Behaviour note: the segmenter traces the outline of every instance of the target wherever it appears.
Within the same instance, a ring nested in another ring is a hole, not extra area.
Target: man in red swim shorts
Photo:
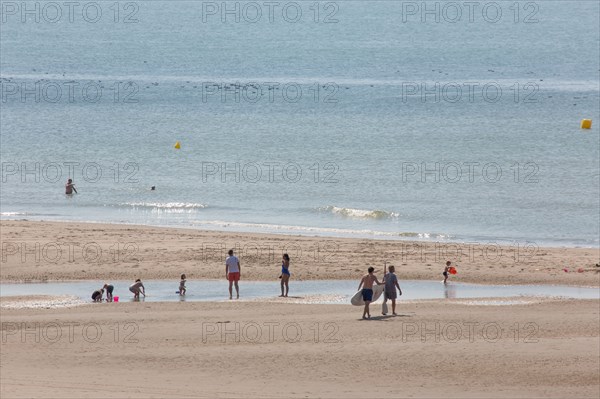
[[[241,268],[239,260],[234,254],[233,248],[228,251],[228,256],[225,263],[226,265],[226,277],[229,282],[229,291],[230,299],[232,299],[232,286],[234,283],[236,289],[237,299],[239,299],[239,289],[238,282],[241,276]]]

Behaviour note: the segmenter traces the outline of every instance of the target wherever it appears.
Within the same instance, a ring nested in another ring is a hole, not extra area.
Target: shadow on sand
[[[360,318],[357,320],[362,321],[373,321],[371,320],[378,321],[386,321],[391,318],[409,317],[413,317],[415,315],[413,314],[399,314],[397,315],[383,315],[373,316],[369,319],[364,319]]]

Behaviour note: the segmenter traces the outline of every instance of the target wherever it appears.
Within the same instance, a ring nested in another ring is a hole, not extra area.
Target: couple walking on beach
[[[374,274],[375,269],[372,267],[368,267],[368,273],[362,277],[358,289],[360,291],[362,286],[362,296],[365,304],[363,312],[362,319],[371,318],[369,306],[373,299],[373,284],[384,285],[384,298],[383,309],[387,309],[387,299],[391,300],[392,304],[392,309],[393,315],[397,315],[395,311],[396,305],[396,287],[398,290],[400,295],[402,295],[402,291],[399,285],[397,277],[395,274],[395,267],[391,265],[388,268],[388,273],[385,274],[381,283]],[[387,315],[386,311],[382,311],[382,315]]]
[[[239,287],[238,283],[241,277],[241,265],[238,257],[234,255],[233,249],[228,250],[228,256],[225,262],[225,270],[226,278],[229,282],[229,299],[232,299],[233,291],[233,287],[235,287],[236,293],[236,299],[239,299]],[[282,257],[281,276],[280,274],[281,284],[281,293],[280,297],[287,297],[289,292],[289,281],[291,274],[289,270],[290,259],[288,254],[286,252]]]

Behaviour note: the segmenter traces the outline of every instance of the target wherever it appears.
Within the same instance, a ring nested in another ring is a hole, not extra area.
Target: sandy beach
[[[161,303],[157,302],[82,304],[70,297],[1,297],[0,302],[2,331],[0,393],[3,398],[158,397],[334,398],[391,397],[453,398],[556,397],[596,398],[600,393],[599,301],[520,298],[509,306],[491,306],[489,301],[451,299],[403,302],[400,298],[397,317],[381,316],[378,304],[372,307],[373,320],[360,320],[361,308],[351,306],[289,303],[288,299]],[[1,275],[2,282],[63,280],[176,279],[184,271],[189,279],[222,278],[224,249],[239,248],[244,280],[277,280],[280,255],[284,249],[291,254],[294,279],[358,279],[371,264],[381,271],[384,260],[396,265],[400,282],[404,279],[440,279],[444,256],[436,260],[437,244],[213,232],[139,226],[10,221],[0,222],[3,252]],[[504,247],[494,261],[480,247],[463,253],[456,281],[503,284],[562,284],[599,287],[598,249],[538,248],[534,256],[514,262],[514,248]]]
[[[590,286],[600,286],[600,250],[587,248],[547,248],[523,242],[513,246],[501,246],[493,242],[463,243],[391,241],[222,232],[112,224],[72,223],[21,221],[0,221],[2,248],[0,280],[6,282],[64,280],[176,279],[184,272],[190,280],[223,278],[226,252],[233,247],[242,264],[242,278],[248,280],[276,280],[279,273],[282,253],[289,252],[294,279],[359,279],[370,265],[382,274],[384,262],[395,265],[399,279],[436,280],[441,278],[445,260],[452,260],[458,267],[457,281],[496,284],[560,284]]]
[[[1,1],[0,46],[0,399],[241,398],[338,398],[342,399],[411,398],[600,398],[600,1],[535,1],[290,1],[155,1]]]
[[[370,321],[359,320],[359,308],[340,305],[291,305],[280,303],[227,302],[213,303],[129,303],[88,305],[67,309],[2,310],[1,396],[5,398],[30,397],[74,398],[87,397],[244,397],[248,398],[361,397],[494,398],[516,397],[595,398],[600,392],[598,381],[599,365],[598,301],[549,301],[510,307],[470,306],[438,301],[415,304],[400,304],[398,317],[376,317]]]

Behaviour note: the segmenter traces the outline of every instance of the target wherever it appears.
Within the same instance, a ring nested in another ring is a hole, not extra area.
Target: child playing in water
[[[100,290],[95,290],[92,295],[92,298],[94,302],[101,302],[102,300],[103,293],[103,289],[98,289]]]
[[[103,287],[104,290],[106,290],[107,298],[106,296],[106,301],[108,302],[112,302],[113,300],[113,294],[114,286],[111,284],[105,283]]]
[[[281,276],[280,274],[281,284],[281,293],[280,297],[287,297],[289,292],[289,282],[290,274],[289,270],[290,260],[289,256],[286,252],[282,257]],[[285,293],[283,292],[285,287]]]
[[[187,275],[183,274],[181,275],[181,279],[179,287],[179,295],[185,295],[186,291],[185,282],[186,284],[186,276]]]
[[[450,268],[451,266],[451,261],[447,261],[444,270],[443,274],[444,278],[443,283],[446,284],[447,282],[448,277]]]

